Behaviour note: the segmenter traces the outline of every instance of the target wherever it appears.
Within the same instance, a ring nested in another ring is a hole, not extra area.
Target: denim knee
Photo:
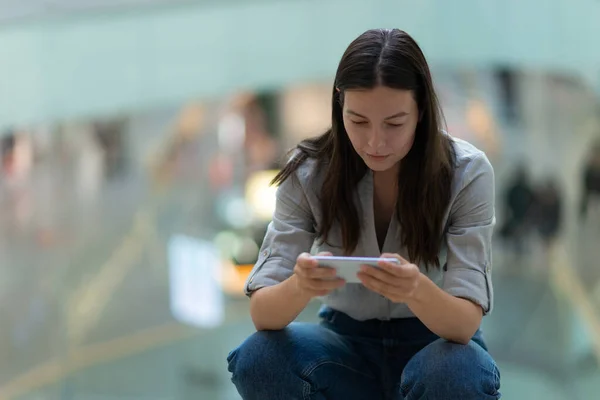
[[[253,381],[256,377],[253,375],[265,375],[265,372],[274,367],[277,368],[277,361],[272,358],[277,356],[279,352],[276,348],[279,341],[278,336],[282,335],[281,331],[257,331],[249,337],[238,347],[229,353],[227,358],[228,366],[228,370],[232,375],[233,382],[246,380]]]
[[[403,372],[401,382],[401,391],[405,400],[428,399],[438,399],[485,400],[500,399],[500,375],[495,362],[485,349],[473,341],[465,345],[450,342],[443,339],[439,339],[427,346],[415,355],[406,366]]]
[[[295,330],[289,327],[283,330],[275,331],[262,331],[256,332],[249,337],[237,348],[228,355],[228,370],[232,374],[231,379],[243,399],[248,400],[271,398],[304,398],[306,393],[312,391],[309,383],[301,378],[297,372],[293,351],[294,347],[290,338],[294,336]]]

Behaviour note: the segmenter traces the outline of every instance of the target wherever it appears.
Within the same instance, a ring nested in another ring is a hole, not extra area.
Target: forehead
[[[416,108],[416,102],[414,101],[413,92],[408,90],[395,89],[381,86],[375,88],[366,90],[346,90],[344,93],[344,109],[353,111],[366,116],[371,115],[382,115],[389,116],[403,111],[409,113]]]

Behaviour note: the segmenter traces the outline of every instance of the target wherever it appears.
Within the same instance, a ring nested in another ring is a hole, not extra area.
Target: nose
[[[369,137],[368,144],[370,148],[377,150],[377,149],[384,148],[386,144],[386,139],[384,133],[380,130],[378,129],[374,129],[371,133]]]

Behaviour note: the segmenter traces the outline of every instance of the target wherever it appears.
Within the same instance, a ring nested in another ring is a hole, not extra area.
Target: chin
[[[393,168],[397,165],[397,162],[376,163],[370,162],[365,161],[365,163],[369,169],[370,169],[375,172],[383,172],[389,170]]]
[[[390,166],[375,165],[371,164],[367,164],[368,168],[375,172],[382,172],[387,170],[390,169]]]

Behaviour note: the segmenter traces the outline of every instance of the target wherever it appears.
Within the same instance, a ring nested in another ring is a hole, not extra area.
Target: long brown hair
[[[295,155],[291,159],[273,180],[273,184],[280,184],[292,174],[309,158],[317,159],[318,170],[324,170],[325,175],[320,195],[322,218],[321,224],[316,229],[321,242],[327,242],[328,235],[335,222],[341,227],[343,249],[346,254],[352,253],[358,245],[361,232],[359,213],[355,200],[355,191],[358,183],[369,169],[353,148],[343,124],[342,112],[345,89],[370,89],[380,85],[392,88],[412,91],[418,106],[420,118],[416,128],[414,144],[408,154],[402,159],[398,177],[399,189],[396,206],[401,232],[402,245],[406,247],[409,258],[413,263],[439,266],[439,253],[443,230],[443,219],[449,205],[454,164],[456,158],[451,138],[442,131],[443,116],[433,85],[429,67],[421,50],[415,41],[405,32],[397,29],[385,30],[378,29],[365,32],[352,42],[343,55],[338,67],[332,92],[332,127],[320,136],[302,141],[293,151]]]

